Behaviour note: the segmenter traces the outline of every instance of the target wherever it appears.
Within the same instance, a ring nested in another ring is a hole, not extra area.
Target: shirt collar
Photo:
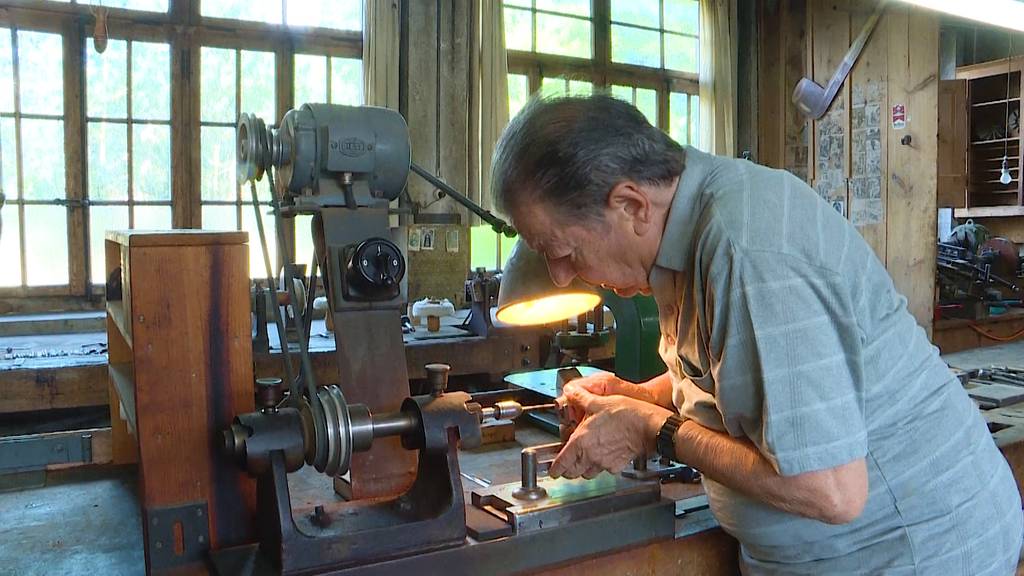
[[[686,271],[690,263],[697,221],[700,216],[701,190],[714,157],[689,146],[685,150],[685,166],[680,178],[671,204],[655,262],[656,266],[682,272]]]

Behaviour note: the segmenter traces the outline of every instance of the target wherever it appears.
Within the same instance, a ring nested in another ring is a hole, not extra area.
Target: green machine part
[[[666,372],[666,367],[659,354],[660,330],[658,308],[654,298],[649,296],[635,296],[631,298],[622,298],[610,291],[602,290],[601,294],[604,305],[610,309],[615,319],[616,335],[615,362],[615,373],[619,377],[632,382],[642,382]]]

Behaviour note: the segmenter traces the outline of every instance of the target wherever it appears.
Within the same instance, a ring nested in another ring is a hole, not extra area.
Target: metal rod
[[[255,180],[250,180],[250,187],[256,218],[257,230],[261,246],[269,292],[272,296],[271,302],[277,333],[284,358],[285,370],[290,392],[292,391],[291,387],[295,381],[294,376],[295,372],[293,367],[284,324],[280,308],[277,302],[276,295],[275,279],[269,255],[269,251],[262,219]],[[298,408],[297,399],[292,401],[291,406]],[[257,303],[259,305],[266,305],[266,301]]]
[[[372,418],[372,429],[374,438],[379,438],[389,436],[400,436],[414,431],[420,425],[414,416],[400,412],[396,412],[380,415],[374,415]]]
[[[511,238],[517,235],[516,230],[504,220],[496,216],[423,168],[414,163],[410,163],[411,170],[425,180],[436,187],[443,193],[471,211],[491,226],[494,231]]]

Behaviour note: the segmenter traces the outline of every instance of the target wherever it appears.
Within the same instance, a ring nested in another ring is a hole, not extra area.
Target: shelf
[[[113,301],[107,300],[107,311],[129,348],[132,346],[132,337],[129,324],[124,311],[123,301],[119,300]]]
[[[136,412],[135,391],[132,373],[133,371],[131,363],[110,363],[108,366],[108,371],[112,380],[129,426],[132,431],[137,430],[136,425]]]
[[[974,218],[997,217],[1003,217],[1024,216],[1024,206],[988,206],[984,207],[958,208],[953,211],[956,218]]]
[[[970,106],[974,107],[981,107],[1015,102],[1019,102],[1021,98],[1011,98],[1009,99],[1005,99],[983,102],[979,103],[975,103]]]
[[[971,146],[980,145],[1000,144],[1005,143],[1019,143],[1021,137],[1012,137],[1010,138],[1004,138],[988,140],[972,141]]]

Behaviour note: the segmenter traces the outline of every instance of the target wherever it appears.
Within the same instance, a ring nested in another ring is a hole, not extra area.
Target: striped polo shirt
[[[750,440],[781,476],[786,476],[835,467],[864,457],[868,469],[869,493],[865,511],[850,524],[832,525],[782,512],[706,477],[704,482],[712,510],[723,528],[741,542],[741,564],[746,574],[1012,574],[1016,565],[1022,538],[1021,501],[1009,467],[992,440],[982,416],[915,321],[881,262],[853,226],[805,184],[788,172],[766,168],[744,160],[715,157],[687,147],[685,169],[676,191],[650,282],[659,307],[661,331],[660,351],[673,380],[673,400],[681,414],[708,428]]]

